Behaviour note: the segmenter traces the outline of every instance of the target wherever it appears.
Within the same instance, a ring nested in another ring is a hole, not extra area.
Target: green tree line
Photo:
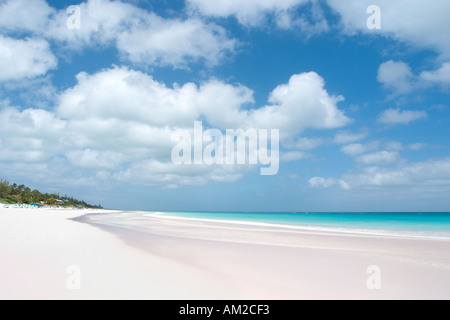
[[[102,205],[91,205],[85,202],[66,196],[61,196],[57,193],[52,194],[42,193],[37,190],[32,190],[28,187],[24,185],[17,185],[16,183],[10,184],[10,182],[6,180],[0,179],[0,202],[10,204],[26,204],[49,205],[57,205],[71,207],[73,206],[78,207],[97,209],[102,209]],[[63,204],[60,203],[62,200]]]

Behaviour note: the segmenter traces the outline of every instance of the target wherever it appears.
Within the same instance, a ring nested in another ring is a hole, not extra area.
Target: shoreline
[[[450,241],[444,240],[325,233],[319,232],[290,231],[275,228],[240,226],[225,226],[219,222],[192,221],[168,219],[161,215],[155,215],[151,221],[151,230],[134,228],[129,224],[125,227],[111,223],[107,224],[96,221],[88,221],[104,230],[115,234],[128,244],[150,254],[157,255],[186,263],[198,268],[216,272],[230,283],[238,276],[240,283],[252,287],[253,297],[257,299],[398,299],[406,298],[417,299],[450,298],[447,288],[450,284],[450,255],[448,249]],[[383,282],[388,289],[377,291],[368,290],[366,285],[368,267],[379,264],[385,278]],[[262,285],[254,277],[255,272],[262,278],[279,280]],[[435,287],[436,292],[419,292],[420,287]],[[319,291],[315,293],[303,291],[302,286]],[[280,261],[272,266],[267,266],[268,261]],[[336,278],[330,279],[329,274],[334,274]],[[406,276],[407,280],[398,281]],[[405,275],[403,269],[408,271]]]
[[[274,223],[256,221],[238,220],[230,220],[206,218],[197,218],[165,215],[165,212],[140,212],[149,217],[161,216],[165,219],[192,221],[211,223],[213,224],[211,225],[218,224],[257,227],[293,230],[303,232],[308,232],[324,234],[345,235],[355,235],[379,237],[401,238],[433,240],[450,240],[450,236],[422,235],[417,235],[417,232],[411,230],[395,229],[372,228],[374,229],[355,227],[334,227],[309,225]],[[375,232],[376,229],[379,232]]]
[[[164,220],[173,220],[176,222],[191,222],[197,224],[204,224],[211,228],[225,228],[254,229],[271,230],[291,232],[300,232],[306,234],[312,234],[328,236],[357,236],[380,239],[380,238],[399,239],[423,240],[450,241],[450,235],[440,236],[425,234],[430,231],[419,231],[423,234],[417,234],[417,231],[412,230],[398,229],[368,228],[335,226],[337,227],[280,223],[276,223],[257,221],[207,218],[191,217],[184,217],[180,215],[168,215],[164,212],[154,211],[135,211],[117,210],[113,214],[128,214],[126,215],[137,214],[152,218],[160,218]],[[103,221],[93,221],[90,216],[101,216],[104,214],[86,214],[76,219],[81,222],[92,223],[96,222],[102,224],[109,224],[109,222]]]
[[[138,221],[126,227],[95,221],[94,216],[103,217],[106,212],[119,214],[123,211],[90,210],[0,209],[0,284],[0,299],[180,299],[184,300],[213,299],[226,300],[369,299],[449,299],[450,271],[450,241],[329,234],[288,230],[277,230],[263,227],[231,226],[202,222],[170,220],[155,216],[147,221]],[[68,277],[67,268],[74,265],[81,267],[81,290],[68,290],[67,285]],[[381,273],[381,290],[370,290],[367,285],[371,266],[379,266]]]

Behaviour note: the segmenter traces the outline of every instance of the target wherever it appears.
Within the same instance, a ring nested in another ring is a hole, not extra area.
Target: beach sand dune
[[[157,216],[145,221],[152,227],[140,230],[137,222],[135,228],[125,228],[119,224],[102,222],[94,216],[82,218],[83,222],[71,220],[92,211],[23,210],[0,209],[0,299],[305,299],[450,299],[450,241],[331,234],[281,230],[274,228],[223,225],[219,223],[168,220]],[[78,280],[79,288],[73,288],[73,279]]]

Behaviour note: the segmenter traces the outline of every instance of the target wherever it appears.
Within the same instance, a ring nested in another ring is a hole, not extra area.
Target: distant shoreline
[[[363,213],[356,215],[345,213],[315,213],[307,214],[299,213],[295,214],[287,213],[247,213],[217,212],[151,212],[139,211],[145,217],[159,216],[167,220],[180,220],[215,224],[270,228],[309,232],[314,232],[357,235],[426,239],[450,240],[450,213]],[[406,223],[399,224],[395,219],[396,215],[401,215],[403,220],[419,220]],[[448,217],[436,221],[436,214],[440,218],[441,214]],[[131,215],[138,213],[131,211],[122,211]],[[342,222],[345,217],[348,223]],[[372,219],[367,219],[368,215]],[[355,221],[360,222],[355,225]]]

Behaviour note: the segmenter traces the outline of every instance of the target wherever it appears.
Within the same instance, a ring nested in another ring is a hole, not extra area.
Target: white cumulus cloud
[[[56,10],[50,7],[45,0],[35,0],[31,1],[27,0],[10,0],[4,1],[0,4],[0,29],[11,31],[29,31],[37,33],[45,32],[47,21],[50,15],[54,14]]]
[[[439,85],[445,88],[450,85],[450,63],[444,63],[439,69],[424,71],[419,75],[414,74],[409,64],[401,61],[394,61],[390,60],[380,65],[377,78],[380,83],[382,83],[385,88],[392,91],[394,95],[408,94],[415,90],[422,90],[433,85]]]
[[[397,94],[406,94],[411,92],[414,88],[414,79],[415,77],[409,65],[403,62],[399,61],[393,61],[391,60],[380,65],[377,80],[381,83],[387,88],[393,91]]]
[[[8,33],[25,32],[34,37],[41,38],[56,44],[57,48],[64,49],[64,53],[81,51],[87,48],[106,48],[115,47],[122,58],[126,59],[140,66],[171,66],[175,68],[186,68],[190,63],[205,62],[210,65],[222,63],[224,59],[233,54],[235,49],[238,45],[238,41],[229,37],[225,29],[213,23],[207,23],[197,18],[163,18],[154,13],[140,8],[132,4],[122,1],[98,0],[88,0],[79,4],[80,12],[80,29],[71,29],[66,26],[69,18],[66,8],[58,10],[51,7],[43,0],[35,1],[11,0],[0,6],[0,25],[3,31]]]
[[[354,172],[343,175],[340,179],[317,177],[310,180],[311,187],[318,187],[329,188],[335,186],[339,186],[344,189],[357,190],[368,190],[372,192],[377,188],[381,188],[386,191],[392,190],[392,192],[400,191],[416,197],[429,197],[444,196],[450,192],[450,158],[436,159],[419,162],[407,163],[402,162],[397,166],[390,168],[379,166],[373,166],[365,167],[358,172]]]
[[[272,91],[269,101],[272,104],[250,112],[249,117],[249,121],[253,127],[270,128],[277,128],[282,130],[281,135],[289,137],[295,136],[306,128],[325,129],[335,129],[349,124],[351,120],[336,105],[344,99],[342,96],[335,96],[331,95],[326,91],[324,79],[314,72],[310,72],[292,76],[288,84],[280,85]]]
[[[395,109],[388,109],[379,115],[377,122],[385,124],[408,124],[415,121],[426,119],[428,116],[425,111],[415,111]]]
[[[205,61],[209,64],[214,65],[218,64],[225,58],[227,54],[232,53],[237,45],[237,41],[232,39],[228,38],[226,30],[214,24],[208,24],[198,19],[179,20],[177,19],[164,19],[152,14],[145,22],[130,29],[122,32],[118,36],[117,47],[121,53],[131,61],[140,64],[144,63],[150,65],[172,65],[178,67],[184,67],[190,62]]]
[[[374,30],[367,29],[367,20],[369,16],[366,12],[368,7],[375,4],[379,6],[381,11],[381,30],[376,30],[376,34],[381,34],[407,43],[420,48],[430,48],[436,50],[446,58],[450,58],[450,44],[448,40],[448,34],[450,31],[450,26],[448,22],[448,13],[450,10],[450,3],[446,0],[435,0],[431,2],[404,0],[379,0],[375,2],[371,0],[327,0],[327,3],[341,16],[343,26],[346,32],[351,33],[358,32],[374,34]]]
[[[254,172],[258,167],[254,165],[234,166],[209,165],[191,166],[177,166],[171,162],[171,152],[177,141],[173,139],[179,129],[193,130],[194,121],[203,120],[205,128],[216,128],[223,132],[227,129],[279,129],[284,137],[282,141],[304,141],[312,147],[319,141],[301,139],[297,136],[306,128],[331,129],[345,125],[349,120],[337,106],[342,97],[330,96],[325,88],[323,79],[315,73],[307,73],[292,76],[289,82],[276,87],[270,96],[270,105],[249,109],[248,104],[254,104],[253,91],[240,84],[229,84],[215,79],[198,84],[192,83],[170,85],[155,80],[149,74],[124,67],[114,67],[91,74],[81,72],[77,77],[77,84],[61,93],[56,101],[56,108],[52,111],[29,109],[23,111],[7,106],[3,108],[0,117],[3,156],[1,160],[3,168],[8,165],[8,159],[23,159],[36,165],[43,164],[42,173],[52,169],[47,164],[55,162],[54,168],[66,176],[72,167],[79,183],[92,181],[91,177],[99,173],[103,180],[108,179],[172,187],[183,185],[204,184],[209,181],[229,182],[239,179],[247,172]],[[282,153],[282,161],[295,161],[308,156],[296,148],[295,142],[293,151],[288,145],[286,152]],[[25,147],[27,154],[19,153]],[[11,126],[22,129],[13,131]]]
[[[17,80],[24,78],[32,78],[44,75],[46,74],[48,70],[56,68],[57,64],[57,60],[50,50],[50,46],[45,40],[39,39],[24,39],[24,40],[5,37],[0,35],[0,81]]]
[[[320,188],[318,187],[326,188],[330,188],[337,185],[344,189],[348,189],[348,187],[347,183],[343,180],[342,180],[331,178],[326,179],[322,177],[314,177],[309,180],[309,185],[314,188]]]
[[[335,136],[334,138],[334,142],[338,144],[348,144],[356,142],[365,139],[368,135],[368,134],[367,130],[362,130],[364,131],[358,133],[354,133],[349,131],[338,132]]]
[[[433,71],[425,71],[421,73],[420,77],[424,80],[429,82],[441,84],[446,85],[450,85],[450,63],[446,62],[448,63],[441,64],[443,65],[438,69]]]
[[[341,152],[351,156],[359,155],[365,153],[367,150],[367,146],[364,145],[359,143],[355,143],[357,144],[352,144],[346,145],[341,148]]]
[[[236,0],[219,0],[215,1],[203,0],[186,0],[192,9],[198,10],[201,14],[210,16],[221,17],[235,16],[241,24],[253,26],[258,25],[264,22],[264,20],[269,13],[284,13],[300,5],[307,3],[310,0],[248,0],[244,1]]]
[[[398,151],[378,151],[378,152],[370,153],[359,156],[357,160],[362,163],[366,165],[378,165],[394,163],[398,161],[401,157]]]

